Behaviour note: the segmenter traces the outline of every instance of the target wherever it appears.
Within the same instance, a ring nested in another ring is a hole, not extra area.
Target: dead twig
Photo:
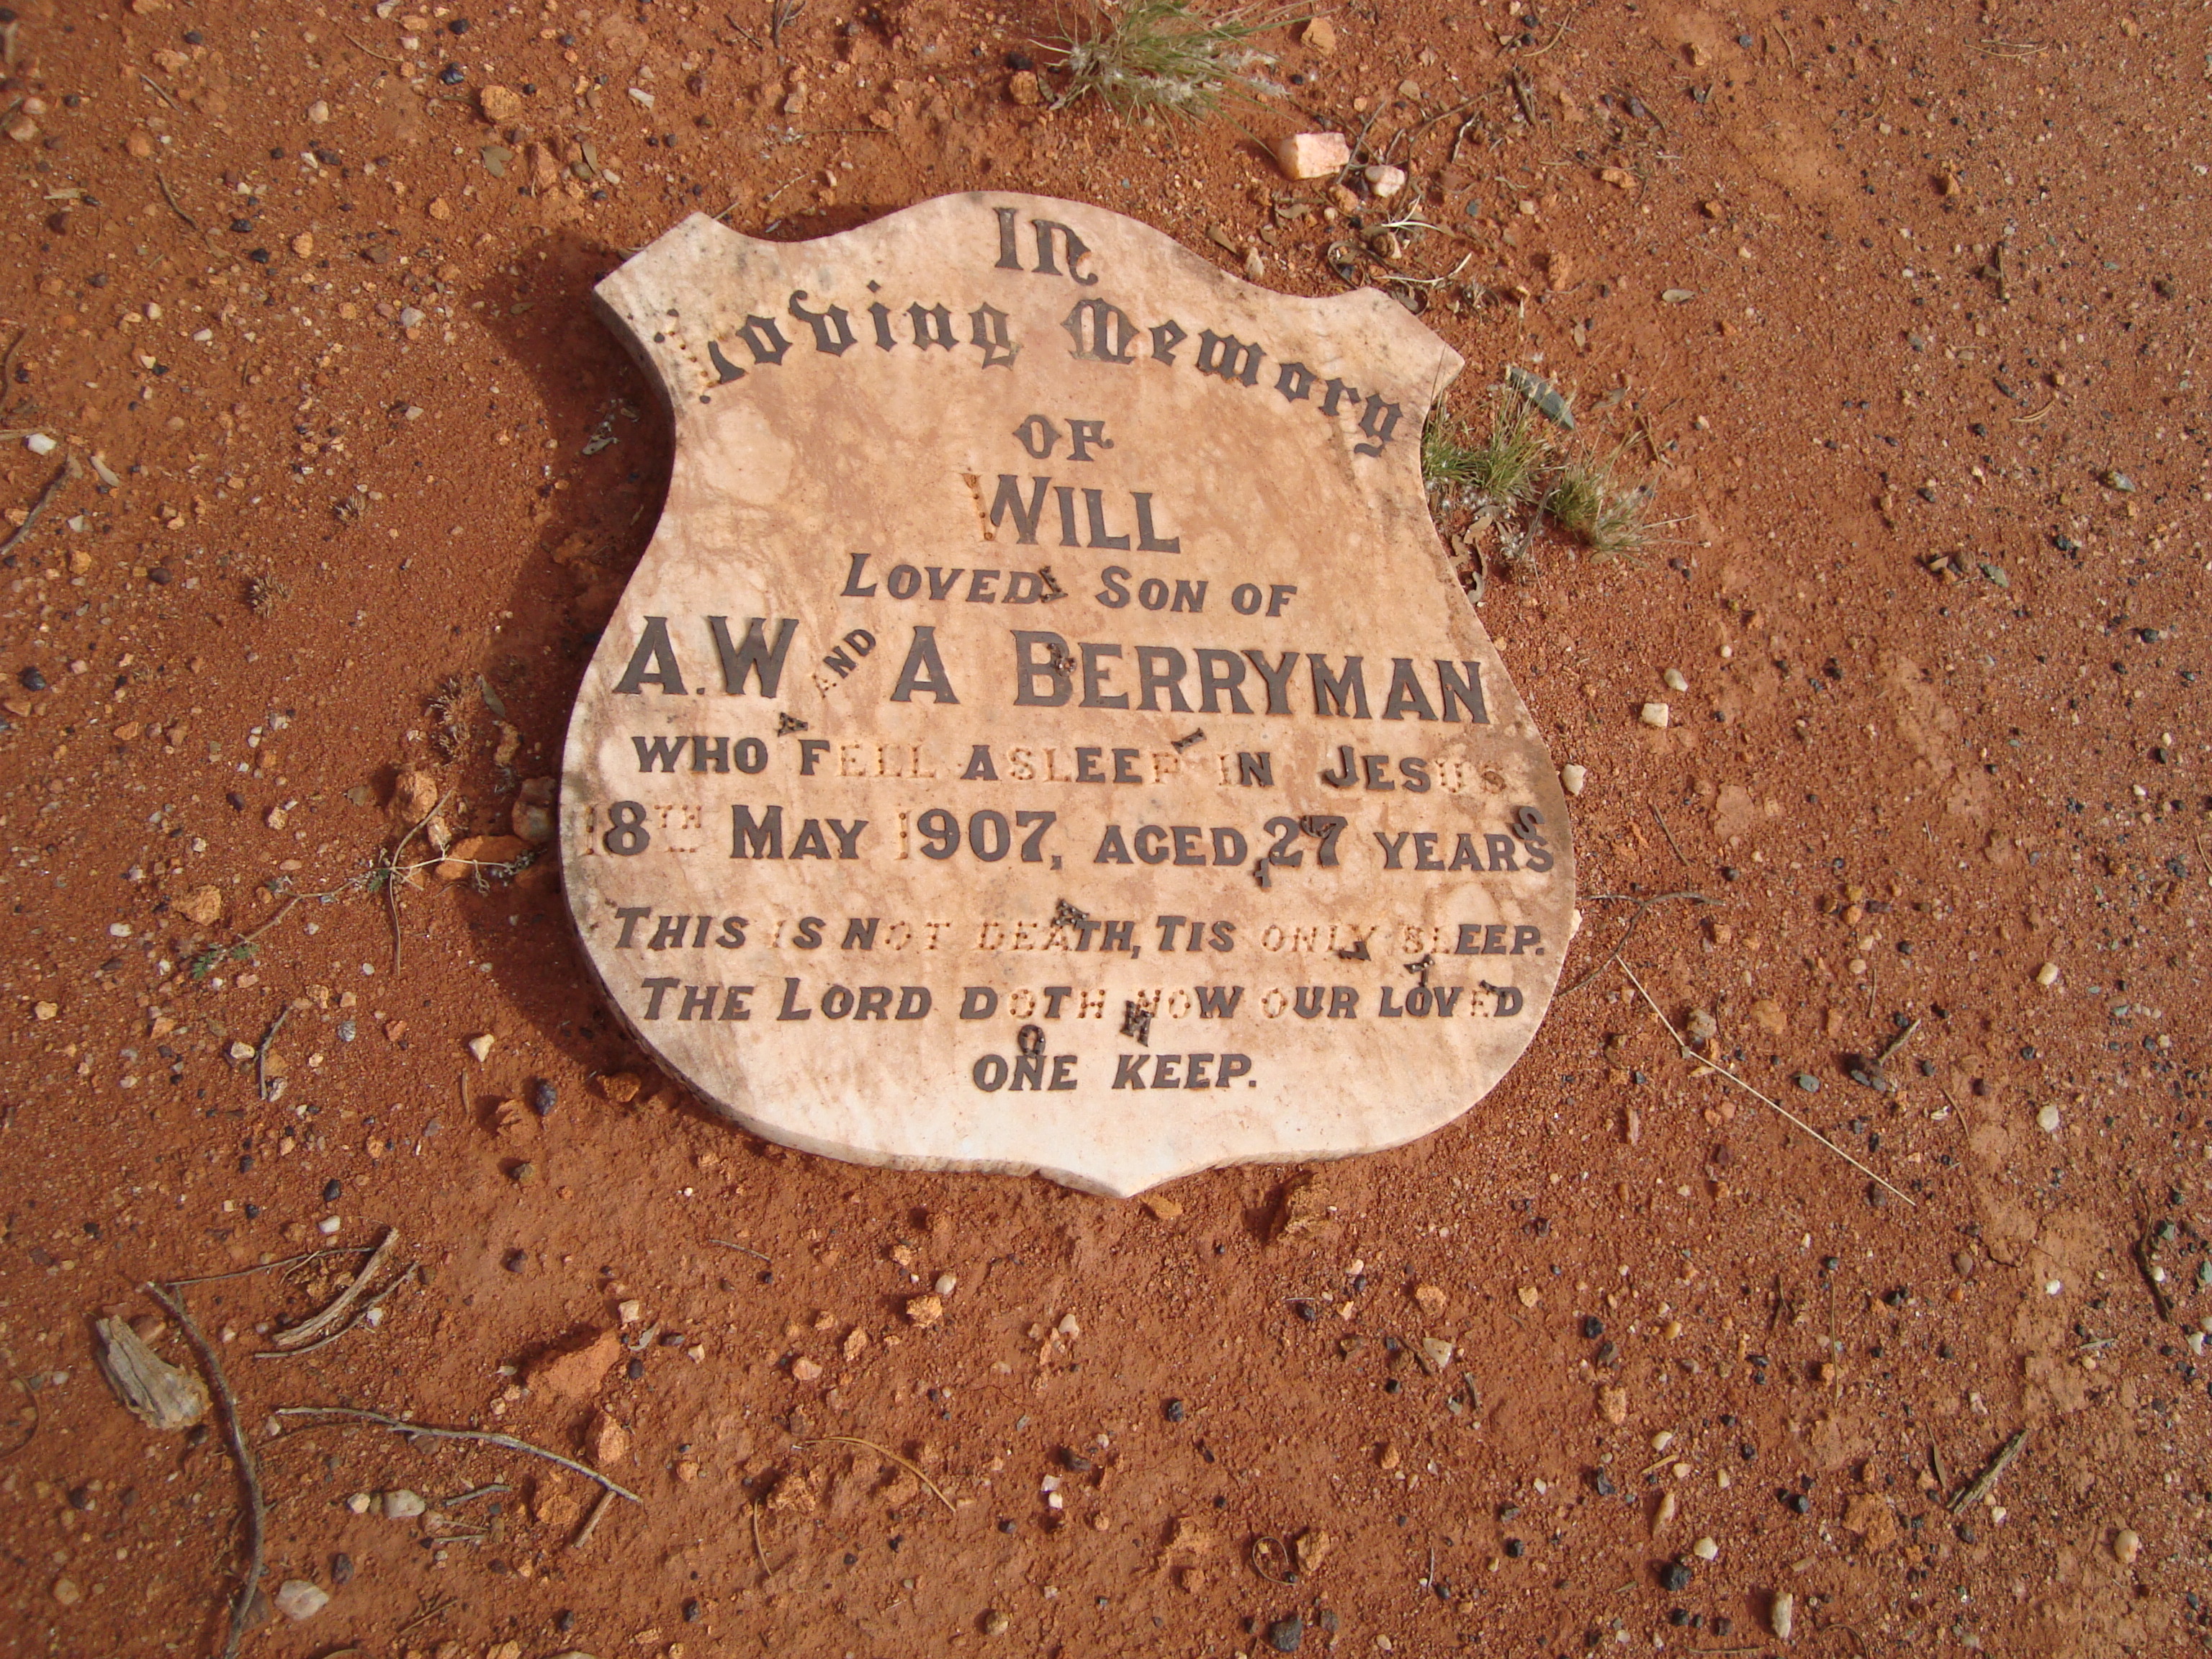
[[[404,1635],[417,1626],[448,1610],[456,1604],[456,1599],[449,1596],[431,1598],[422,1607],[421,1611],[397,1630],[397,1634]]]
[[[1899,1051],[1920,1027],[1922,1021],[1917,1017],[1886,1046],[1875,1059],[1875,1066],[1878,1069],[1884,1065]]]
[[[398,862],[411,839],[423,826],[439,817],[453,792],[449,788],[441,795],[429,813],[419,823],[406,830],[395,848],[385,856],[383,869],[393,943],[393,973],[396,977],[401,970],[402,939],[396,885],[399,877]]]
[[[245,1496],[247,1559],[245,1574],[230,1605],[228,1634],[221,1659],[236,1659],[264,1567],[266,1539],[266,1505],[261,1488],[258,1463],[218,1355],[194,1321],[176,1286],[149,1284],[144,1287],[148,1294],[173,1316],[196,1354],[221,1409],[227,1437]]]
[[[187,1286],[281,1270],[313,1262],[325,1256],[367,1252],[373,1248],[368,1246],[322,1248],[288,1258],[212,1274],[163,1281],[172,1290]]]
[[[2144,1280],[2153,1296],[2161,1320],[2171,1321],[2175,1310],[2175,1300],[2166,1289],[2150,1255],[2150,1239],[2146,1237],[2137,1237],[2131,1255]]]
[[[289,1002],[278,1013],[258,1047],[255,1054],[258,1098],[265,1103],[270,1100],[265,1062],[270,1050],[290,1011]]]
[[[586,1546],[595,1533],[606,1510],[611,1504],[615,1494],[613,1489],[603,1492],[578,1532],[570,1541],[568,1548],[580,1550]]]
[[[73,456],[68,457],[31,506],[23,522],[4,543],[0,543],[0,557],[9,554],[30,535],[40,515],[65,483],[78,475],[77,463]]]
[[[1831,1152],[1913,1208],[1917,1206],[1911,1198],[1874,1170],[1848,1153],[1802,1120],[1714,1060],[1697,1053],[1674,1027],[1625,961],[1619,964],[1676,1043],[1682,1056],[1728,1079]]]
[[[765,1577],[772,1578],[776,1570],[769,1562],[762,1540],[760,1523],[760,1506],[757,1503],[749,1507],[752,1535],[757,1554]]]
[[[846,1444],[866,1449],[889,1460],[915,1476],[918,1481],[951,1513],[957,1513],[954,1505],[927,1474],[907,1459],[881,1445],[861,1437],[839,1435],[821,1437],[793,1443],[798,1449],[804,1449],[827,1443]]]
[[[1946,1506],[1949,1513],[1957,1514],[1986,1497],[2022,1449],[2028,1432],[2023,1429],[2015,1432],[1980,1474]]]
[[[164,176],[156,171],[157,184],[169,208],[196,234],[202,228],[198,222],[177,201]]]
[[[771,1258],[758,1251],[732,1241],[718,1237],[709,1237],[708,1243],[744,1254],[772,1267],[773,1263]]]
[[[797,21],[805,10],[808,0],[770,0],[770,42],[780,60],[782,56],[781,41],[784,30]]]
[[[139,78],[166,106],[173,111],[179,109],[170,94],[141,70]]]
[[[1629,941],[1646,911],[1657,903],[1682,899],[1709,904],[1718,902],[1707,896],[1692,890],[1684,890],[1643,897],[1617,943],[1601,961],[1559,995],[1571,994],[1596,977],[1616,960]],[[1585,902],[1625,902],[1636,895],[1588,895]]]
[[[416,1269],[410,1265],[368,1299],[343,1325],[317,1340],[295,1349],[259,1351],[253,1355],[258,1360],[302,1357],[337,1341],[361,1323],[370,1311],[379,1307],[404,1285],[414,1277]],[[365,1280],[368,1275],[365,1270],[362,1277]]]
[[[449,1509],[455,1508],[482,1497],[508,1492],[513,1489],[507,1483],[495,1482],[479,1486],[442,1501],[441,1506]]]
[[[343,38],[356,49],[373,58],[387,63],[399,64],[404,61],[376,52],[359,41],[349,34],[345,34]]]
[[[641,1504],[641,1498],[588,1465],[504,1433],[431,1425],[362,1409],[337,1407],[295,1407],[276,1408],[276,1417],[317,1417],[368,1422],[402,1435],[491,1445],[539,1457],[597,1483],[608,1492]]]
[[[1295,1583],[1289,1551],[1279,1538],[1262,1534],[1253,1537],[1248,1549],[1248,1563],[1257,1577],[1272,1584],[1285,1586]],[[1279,1560],[1283,1570],[1280,1577],[1270,1572],[1263,1561],[1267,1557]]]
[[[1646,802],[1668,846],[1680,863],[1686,868],[1689,867],[1689,862],[1682,852],[1655,803]]]

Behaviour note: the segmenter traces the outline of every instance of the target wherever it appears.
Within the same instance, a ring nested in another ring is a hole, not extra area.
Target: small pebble
[[[1692,1581],[1692,1569],[1686,1563],[1677,1561],[1669,1564],[1662,1570],[1662,1587],[1670,1594],[1681,1594],[1689,1589]]]
[[[1818,1079],[1809,1073],[1799,1073],[1794,1079],[1796,1085],[1803,1091],[1808,1093],[1817,1093],[1820,1085]]]
[[[1587,769],[1580,764],[1570,763],[1560,768],[1560,777],[1563,787],[1569,796],[1577,797],[1583,792],[1587,780]]]
[[[417,1493],[409,1489],[398,1489],[384,1492],[382,1498],[382,1512],[386,1519],[405,1519],[421,1516],[426,1510],[425,1500]]]
[[[44,432],[33,432],[27,435],[25,441],[26,448],[34,455],[43,456],[52,453],[57,447],[56,440]]]
[[[1670,708],[1666,702],[1651,702],[1642,704],[1638,716],[1642,724],[1656,729],[1667,729],[1670,718]]]
[[[493,1034],[483,1034],[469,1039],[467,1044],[468,1050],[479,1064],[484,1063],[495,1046],[496,1039]]]
[[[2122,1565],[2132,1565],[2141,1551],[2142,1542],[2139,1536],[2134,1530],[2123,1528],[2117,1535],[2113,1543],[2113,1554]]]
[[[1696,1540],[1692,1548],[1692,1554],[1700,1560],[1709,1562],[1717,1559],[1720,1552],[1717,1541],[1710,1536],[1704,1536]]]
[[[1689,686],[1686,678],[1678,669],[1668,668],[1662,674],[1662,681],[1670,690],[1678,693],[1687,692]]]
[[[2045,1133],[2056,1133],[2061,1126],[2062,1118],[2058,1109],[2054,1104],[2046,1104],[2039,1110],[2037,1120],[2038,1127]]]
[[[939,1275],[933,1285],[934,1293],[940,1297],[951,1296],[958,1285],[957,1276],[948,1272]]]
[[[536,1181],[539,1173],[538,1167],[533,1162],[523,1161],[516,1164],[511,1171],[511,1178],[517,1185],[528,1184]]]
[[[1163,1409],[1164,1419],[1170,1423],[1180,1423],[1186,1419],[1187,1410],[1184,1401],[1178,1398],[1171,1398],[1165,1401]]]
[[[374,1502],[373,1496],[367,1492],[358,1492],[350,1495],[346,1501],[346,1507],[352,1514],[359,1516],[367,1514]]]
[[[996,1608],[986,1611],[981,1622],[982,1632],[988,1636],[994,1637],[1004,1635],[1010,1627],[1011,1621],[1008,1613]]]
[[[550,1117],[555,1109],[557,1101],[557,1090],[550,1081],[540,1079],[533,1083],[531,1098],[533,1109],[541,1119]]]
[[[309,1581],[295,1579],[283,1582],[272,1598],[276,1610],[295,1622],[307,1620],[321,1611],[331,1599],[328,1592]]]
[[[1298,1615],[1294,1614],[1287,1618],[1275,1621],[1268,1627],[1267,1638],[1270,1645],[1279,1653],[1291,1653],[1298,1651],[1302,1645],[1304,1632],[1304,1621]]]
[[[1793,1594],[1784,1591],[1775,1595],[1771,1611],[1771,1626],[1774,1635],[1779,1641],[1787,1642],[1790,1640],[1794,1632],[1795,1599]]]
[[[2047,988],[2056,984],[2060,977],[2060,969],[2055,963],[2046,962],[2040,965],[2035,975],[2035,982],[2039,986]]]
[[[343,1222],[338,1216],[331,1215],[321,1218],[317,1224],[319,1232],[326,1237],[335,1236],[340,1230]]]

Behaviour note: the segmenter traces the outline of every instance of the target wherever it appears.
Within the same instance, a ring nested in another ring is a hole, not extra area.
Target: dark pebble
[[[539,1117],[544,1118],[551,1116],[557,1103],[557,1091],[556,1086],[548,1080],[539,1079],[532,1085],[532,1108]]]
[[[1179,1399],[1170,1399],[1164,1402],[1163,1412],[1166,1420],[1171,1423],[1182,1423],[1186,1418],[1186,1407],[1184,1402]]]
[[[1060,1452],[1060,1457],[1064,1468],[1073,1473],[1085,1473],[1092,1471],[1095,1467],[1094,1463],[1069,1447],[1062,1447]]]
[[[1585,1316],[1582,1322],[1582,1334],[1585,1340],[1594,1340],[1604,1335],[1605,1327],[1602,1319],[1594,1315]]]
[[[702,1610],[701,1604],[696,1598],[690,1598],[684,1602],[681,1609],[682,1616],[686,1622],[696,1622],[702,1617]]]
[[[1816,1093],[1820,1086],[1818,1079],[1808,1073],[1800,1073],[1796,1077],[1794,1080],[1797,1087],[1808,1093]]]
[[[1957,1524],[1956,1532],[1960,1540],[1970,1545],[1975,1542],[1978,1535],[1972,1523],[1966,1522],[1962,1522]]]
[[[1607,1498],[1615,1495],[1616,1489],[1608,1473],[1601,1469],[1595,1474],[1593,1485],[1596,1495]]]
[[[1281,1654],[1298,1651],[1302,1645],[1304,1632],[1304,1622],[1298,1615],[1293,1615],[1274,1622],[1268,1627],[1267,1638],[1271,1647]]]
[[[172,574],[166,568],[156,566],[148,571],[148,580],[155,585],[167,585],[172,580]]]
[[[1782,1495],[1784,1504],[1795,1513],[1800,1516],[1808,1514],[1811,1506],[1808,1498],[1801,1493],[1789,1492]]]
[[[1879,1209],[1886,1207],[1889,1195],[1877,1183],[1869,1182],[1866,1194],[1867,1200],[1870,1207]]]
[[[528,1255],[526,1250],[517,1248],[507,1252],[502,1259],[502,1267],[511,1273],[519,1274],[526,1271],[528,1264]]]
[[[471,25],[468,19],[453,19],[447,25],[449,32],[457,36],[465,34],[469,31]]]
[[[1594,1363],[1601,1368],[1613,1366],[1620,1357],[1617,1347],[1612,1340],[1608,1340],[1601,1343],[1594,1356]]]
[[[1661,1580],[1663,1589],[1670,1594],[1680,1594],[1690,1589],[1692,1577],[1692,1570],[1686,1563],[1677,1561],[1669,1564],[1662,1571]]]
[[[1725,1638],[1732,1632],[1732,1620],[1725,1615],[1716,1615],[1712,1621],[1712,1630],[1716,1637]]]
[[[459,85],[465,80],[465,71],[461,66],[456,64],[449,64],[441,72],[439,78],[441,82],[447,85]]]
[[[1496,1512],[1496,1518],[1502,1522],[1510,1522],[1517,1518],[1521,1511],[1518,1505],[1509,1503],[1499,1505]]]
[[[341,1552],[333,1555],[331,1565],[331,1578],[334,1584],[341,1587],[349,1582],[354,1574],[354,1563],[349,1554]]]
[[[641,1358],[634,1357],[628,1361],[625,1367],[625,1376],[629,1381],[641,1381],[645,1376],[645,1364]]]
[[[250,233],[252,228],[252,220],[245,218],[236,218],[230,222],[230,228],[233,233],[243,234]]]
[[[564,1608],[556,1613],[553,1622],[557,1632],[565,1634],[572,1631],[575,1624],[575,1617],[573,1611]]]
[[[1517,1538],[1510,1538],[1504,1540],[1503,1547],[1504,1554],[1510,1559],[1521,1559],[1525,1553],[1525,1543]]]
[[[238,1160],[238,1170],[240,1174],[252,1172],[254,1167],[254,1159],[252,1154],[241,1154]]]
[[[48,689],[49,683],[41,671],[35,666],[27,666],[19,672],[19,683],[27,691],[38,692]]]
[[[325,1182],[322,1194],[323,1201],[326,1204],[335,1204],[342,1199],[343,1188],[342,1182],[335,1177]]]
[[[67,1490],[66,1498],[71,1508],[79,1511],[89,1511],[94,1506],[94,1494],[88,1485],[77,1485]]]
[[[1028,54],[1018,51],[1006,52],[1004,61],[1007,69],[1018,72],[1033,70],[1036,67],[1035,60]]]
[[[1686,1609],[1678,1607],[1669,1609],[1668,1619],[1669,1625],[1678,1627],[1686,1626],[1689,1622],[1690,1615]]]

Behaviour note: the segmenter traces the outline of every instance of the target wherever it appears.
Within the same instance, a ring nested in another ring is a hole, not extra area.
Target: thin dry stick
[[[392,853],[386,855],[385,863],[386,880],[385,884],[393,937],[393,972],[395,976],[400,972],[402,942],[396,884],[398,878],[398,860],[416,833],[441,812],[453,792],[450,789],[441,794],[429,813],[421,822],[406,830]]]
[[[1689,866],[1689,862],[1684,855],[1655,803],[1646,802],[1669,847],[1678,860],[1686,868]]]
[[[2022,1449],[2028,1432],[2023,1429],[2014,1433],[1979,1475],[1947,1506],[1950,1513],[1956,1514],[1985,1498]]]
[[[168,206],[190,228],[198,233],[201,228],[198,222],[177,201],[165,178],[157,172],[156,175],[157,184]]]
[[[322,1248],[288,1258],[212,1274],[165,1281],[170,1290],[279,1270],[312,1262],[329,1255],[364,1253],[372,1248],[368,1246]]]
[[[166,91],[142,71],[139,76],[140,80],[160,98],[164,104],[172,110],[177,110],[178,106]]]
[[[276,1417],[313,1416],[368,1422],[400,1434],[492,1445],[542,1458],[595,1482],[608,1492],[641,1504],[641,1498],[589,1466],[511,1436],[495,1432],[429,1425],[367,1410],[334,1407],[277,1407]]]
[[[1917,1207],[1915,1200],[1877,1173],[1826,1138],[1808,1124],[1719,1064],[1693,1050],[1668,1020],[1625,961],[1619,964],[1676,1043],[1682,1056],[1728,1079],[1847,1163],[1911,1206]]]
[[[572,1549],[580,1549],[586,1546],[595,1533],[606,1510],[611,1502],[615,1494],[612,1489],[602,1492],[580,1528],[572,1540],[568,1547]]]
[[[1559,995],[1571,994],[1596,977],[1615,961],[1625,948],[1646,911],[1657,903],[1680,899],[1710,904],[1717,902],[1702,893],[1684,890],[1643,897],[1616,945],[1601,962]],[[1624,902],[1634,895],[1587,895],[1584,902]]]
[[[1901,1049],[1919,1028],[1922,1021],[1916,1018],[1880,1053],[1875,1062],[1877,1068],[1884,1065]]]
[[[403,61],[376,52],[360,42],[349,34],[346,34],[343,38],[358,50],[373,58],[389,63],[398,64]]]
[[[910,1473],[951,1512],[957,1513],[951,1502],[923,1471],[901,1455],[879,1444],[860,1437],[847,1436],[827,1436],[794,1443],[797,1447],[803,1449],[826,1443],[841,1443],[865,1448],[889,1459]]]
[[[290,1011],[289,1003],[279,1012],[255,1052],[258,1098],[265,1103],[270,1099],[265,1066],[267,1055]]]
[[[231,1602],[228,1635],[221,1659],[236,1659],[265,1563],[266,1507],[260,1485],[258,1465],[217,1352],[194,1322],[176,1286],[148,1284],[144,1288],[149,1295],[172,1315],[194,1351],[221,1407],[225,1428],[246,1498],[247,1528],[247,1564],[245,1576]]]
[[[771,1258],[758,1251],[732,1241],[718,1237],[710,1237],[708,1243],[744,1254],[766,1264],[773,1265]]]
[[[346,1287],[337,1294],[323,1310],[295,1326],[276,1331],[271,1339],[276,1347],[283,1350],[300,1347],[315,1340],[334,1328],[362,1296],[399,1237],[396,1227],[387,1227],[372,1255]]]
[[[751,1522],[751,1531],[757,1553],[766,1577],[773,1577],[775,1569],[769,1564],[762,1541],[759,1516],[759,1506],[757,1503],[749,1509]]]
[[[252,1356],[257,1359],[276,1359],[303,1357],[337,1341],[360,1324],[369,1311],[378,1307],[415,1276],[412,1264],[368,1300],[345,1324],[319,1340],[297,1349],[256,1351]]]
[[[28,510],[23,524],[0,545],[0,557],[11,553],[31,532],[41,514],[64,484],[77,475],[77,465],[74,457],[66,459]]]

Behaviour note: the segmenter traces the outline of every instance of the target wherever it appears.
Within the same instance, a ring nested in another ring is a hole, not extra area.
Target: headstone
[[[567,741],[560,818],[568,894],[587,957],[629,1029],[718,1110],[776,1142],[880,1166],[1028,1172],[1117,1194],[1225,1163],[1333,1158],[1403,1143],[1452,1120],[1489,1091],[1530,1040],[1554,987],[1572,923],[1573,867],[1564,796],[1539,732],[1458,585],[1427,517],[1419,457],[1425,416],[1462,360],[1381,293],[1289,298],[1235,280],[1141,223],[1073,202],[987,193],[939,198],[819,241],[773,244],[694,216],[613,272],[597,293],[673,409],[675,453],[665,514],[586,672]]]

